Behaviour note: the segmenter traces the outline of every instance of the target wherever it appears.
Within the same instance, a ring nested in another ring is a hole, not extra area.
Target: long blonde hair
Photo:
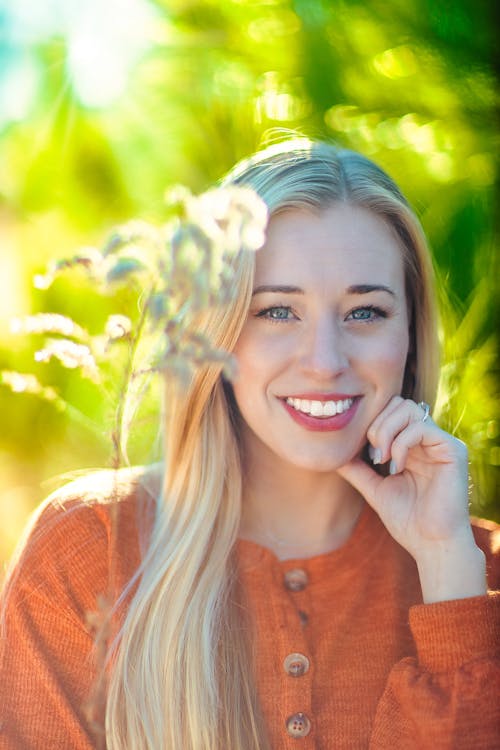
[[[240,605],[235,548],[241,514],[241,466],[231,390],[222,380],[220,367],[209,363],[198,370],[186,390],[174,381],[166,383],[164,479],[149,547],[141,564],[139,582],[123,623],[110,677],[106,717],[106,736],[109,750],[223,750],[264,750],[269,747],[256,691],[249,646],[249,631]],[[361,155],[327,144],[298,139],[274,145],[236,166],[223,183],[249,185],[265,200],[271,213],[300,206],[320,210],[337,200],[359,205],[379,215],[395,232],[402,250],[411,323],[411,343],[403,395],[434,403],[438,363],[432,267],[421,226],[395,184],[381,169]],[[251,253],[240,254],[236,294],[229,304],[206,311],[196,326],[218,347],[233,350],[246,318],[252,292],[254,260]]]

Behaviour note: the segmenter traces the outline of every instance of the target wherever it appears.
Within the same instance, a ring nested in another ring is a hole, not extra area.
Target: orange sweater
[[[383,750],[491,750],[500,748],[500,691],[499,636],[500,593],[475,598],[423,605],[415,564],[409,555],[391,538],[373,511],[366,506],[348,543],[336,551],[305,560],[279,561],[270,551],[246,541],[239,542],[241,578],[256,625],[256,679],[274,750]],[[140,520],[149,501],[133,481],[122,489],[120,503],[110,503],[106,481],[93,479],[93,490],[77,491],[72,485],[45,504],[35,523],[15,570],[15,582],[7,599],[5,627],[0,650],[0,749],[5,750],[86,750],[99,746],[85,706],[95,680],[92,616],[98,607],[98,596],[109,590],[111,570],[118,589],[129,580],[140,559]],[[493,554],[500,544],[494,525],[484,522],[475,526],[476,539],[487,555],[491,589],[500,585],[500,556]]]

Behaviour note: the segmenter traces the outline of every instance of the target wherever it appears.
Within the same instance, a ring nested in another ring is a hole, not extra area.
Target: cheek
[[[256,381],[261,383],[266,379],[272,378],[289,359],[289,348],[286,337],[260,336],[251,331],[241,335],[233,351],[238,365],[238,381],[247,383],[249,385]]]
[[[389,340],[383,354],[383,368],[387,375],[387,380],[399,391],[402,387],[408,354],[409,344],[407,335],[403,337],[399,336]]]
[[[382,341],[379,339],[368,342],[359,361],[363,361],[364,367],[375,375],[378,373],[383,375],[391,384],[402,381],[408,355],[408,350],[409,342],[407,332],[399,332],[389,336]]]
[[[243,417],[247,419],[267,409],[269,392],[275,380],[287,365],[289,357],[285,337],[262,336],[256,335],[255,331],[250,330],[242,334],[233,351],[237,364],[237,374],[233,382],[233,390],[236,402]]]
[[[262,358],[261,352],[261,348],[252,336],[246,336],[243,334],[238,341],[233,351],[235,357],[237,362],[237,376],[234,382],[235,388],[240,387],[248,381],[249,386],[259,370],[259,364]]]
[[[232,385],[234,394],[238,407],[243,414],[246,410],[246,405],[251,407],[255,400],[255,393],[265,378],[262,363],[266,361],[265,354],[263,350],[262,342],[258,342],[254,337],[242,334],[233,351],[237,364],[237,373]]]

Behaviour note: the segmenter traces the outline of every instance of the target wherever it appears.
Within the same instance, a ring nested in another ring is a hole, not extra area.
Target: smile
[[[308,398],[304,397],[314,394],[303,394],[303,397],[282,397],[281,402],[292,420],[308,431],[317,432],[329,432],[341,430],[347,427],[353,419],[362,400],[362,396],[348,396],[344,394],[331,394],[332,398],[325,397],[321,400],[317,398]]]
[[[331,417],[346,412],[353,405],[354,398],[346,398],[338,401],[330,400],[324,401],[304,399],[288,397],[285,402],[297,411],[314,417],[321,418]]]

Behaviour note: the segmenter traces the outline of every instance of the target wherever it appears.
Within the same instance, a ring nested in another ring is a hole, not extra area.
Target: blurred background
[[[70,316],[96,333],[110,312],[127,312],[136,303],[123,292],[113,297],[100,295],[80,274],[70,274],[46,290],[34,288],[33,279],[51,260],[74,255],[81,246],[102,246],[112,227],[134,216],[160,223],[165,216],[165,189],[180,182],[196,192],[206,189],[238,159],[289,128],[314,137],[326,137],[363,152],[382,165],[400,184],[421,217],[433,248],[442,292],[444,368],[440,403],[443,425],[469,443],[472,462],[472,511],[500,521],[500,508],[495,492],[500,467],[497,331],[499,297],[494,208],[498,176],[496,121],[498,94],[494,72],[498,53],[492,4],[483,0],[364,0],[84,0],[3,0],[0,4],[0,372],[0,564],[9,556],[30,512],[68,470],[110,465],[112,420],[120,386],[119,367],[109,371],[104,383],[93,382],[74,369],[34,361],[41,338],[18,334],[10,319],[45,310]],[[142,433],[149,436],[131,457],[143,461],[146,442],[155,440],[151,424]],[[33,374],[38,380],[18,377],[14,373]]]

